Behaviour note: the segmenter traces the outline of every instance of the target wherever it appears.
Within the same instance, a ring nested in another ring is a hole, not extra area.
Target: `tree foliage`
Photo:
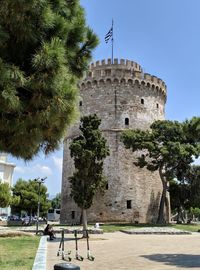
[[[106,182],[103,173],[103,161],[109,154],[109,149],[106,144],[106,140],[103,138],[102,133],[99,128],[101,121],[95,114],[93,115],[85,116],[81,118],[81,122],[80,127],[81,135],[74,139],[73,140],[70,146],[71,156],[74,160],[75,170],[73,176],[69,178],[71,185],[71,195],[74,200],[78,206],[82,209],[87,209],[91,207],[94,195],[100,190],[104,190]]]
[[[0,11],[0,128],[1,132],[0,141],[0,151],[8,152],[15,156],[26,159],[30,159],[41,150],[48,153],[57,148],[66,128],[71,122],[74,116],[77,91],[77,79],[81,77],[86,68],[91,56],[91,52],[96,46],[98,42],[96,36],[91,29],[86,26],[84,11],[78,0],[1,0]]]
[[[187,175],[185,180],[189,187],[189,199],[188,197],[189,202],[189,206],[194,208],[196,207],[200,208],[200,166],[198,165],[192,165]]]
[[[196,208],[191,207],[190,210],[190,214],[192,215],[199,220],[200,216],[200,208],[194,207]]]
[[[171,180],[170,183],[169,191],[170,193],[170,199],[171,207],[172,211],[176,211],[179,213],[181,209],[188,209],[189,207],[190,188],[190,186],[185,181]]]
[[[21,211],[25,211],[30,215],[35,215],[37,214],[38,200],[38,196],[39,186],[37,182],[33,180],[26,181],[22,179],[19,179],[16,183],[13,188],[13,195],[20,197],[20,201],[18,205],[13,205],[12,208],[13,212],[17,213],[21,213]],[[50,204],[47,199],[47,190],[46,186],[42,185],[40,187],[40,213],[41,213],[45,214],[50,207]]]
[[[126,148],[130,148],[133,152],[140,151],[141,155],[140,154],[135,165],[142,167],[140,168],[146,167],[149,171],[154,171],[158,170],[162,181],[163,189],[160,203],[159,214],[157,222],[160,223],[165,223],[164,212],[164,208],[166,201],[166,196],[168,181],[174,179],[182,180],[188,172],[195,156],[197,158],[200,154],[200,146],[199,144],[200,140],[194,135],[198,135],[199,122],[199,118],[193,118],[182,123],[175,121],[156,121],[150,126],[150,130],[142,131],[144,130],[131,130],[125,131],[122,135],[122,140],[124,143]]]
[[[12,200],[11,191],[11,190],[8,183],[1,183],[1,180],[0,183],[0,207],[3,208],[8,207],[10,204]]]
[[[59,194],[56,194],[55,198],[54,198],[50,201],[51,203],[51,207],[54,209],[60,209],[61,207],[61,193],[57,193]]]
[[[181,212],[183,212],[186,210],[193,214],[195,214],[190,210],[193,209],[199,209],[200,207],[200,166],[194,165],[192,165],[189,169],[184,178],[180,180],[175,179],[177,180],[170,181],[170,189],[169,187],[170,195],[171,207],[174,212],[175,210],[178,214],[178,218],[177,221],[180,222],[185,221],[183,220]]]

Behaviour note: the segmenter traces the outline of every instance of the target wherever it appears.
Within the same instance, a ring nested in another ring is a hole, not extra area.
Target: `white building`
[[[3,183],[8,183],[10,187],[11,185],[12,187],[12,179],[13,173],[15,166],[15,164],[7,162],[7,158],[8,154],[4,153],[0,153],[0,181]],[[6,207],[8,208],[0,208],[0,215],[4,214],[9,215],[10,215],[10,207]]]

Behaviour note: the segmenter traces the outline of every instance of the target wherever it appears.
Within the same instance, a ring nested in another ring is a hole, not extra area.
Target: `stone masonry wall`
[[[110,60],[99,62],[92,64],[88,73],[84,80],[80,84],[80,107],[81,115],[96,114],[102,119],[101,128],[110,148],[110,156],[105,159],[104,166],[104,172],[108,182],[108,187],[104,194],[98,194],[95,199],[93,205],[88,211],[88,220],[94,222],[118,221],[139,222],[155,222],[158,212],[158,204],[162,189],[161,181],[157,172],[153,173],[147,170],[136,167],[133,163],[136,158],[136,154],[126,149],[120,141],[120,135],[123,130],[128,128],[133,129],[138,128],[143,129],[147,129],[153,121],[160,119],[164,119],[164,110],[166,99],[166,85],[161,79],[142,72],[142,68],[136,62],[115,59],[114,64],[111,64]],[[62,196],[61,219],[61,223],[79,223],[81,212],[72,200],[70,196],[70,186],[67,178],[73,173],[73,161],[70,157],[69,146],[70,142],[78,133],[78,122],[74,127],[70,129],[64,143],[63,175],[62,184]]]

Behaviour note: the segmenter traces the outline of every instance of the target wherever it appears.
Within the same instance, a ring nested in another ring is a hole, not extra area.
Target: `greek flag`
[[[105,42],[108,43],[108,42],[113,35],[113,27],[111,27],[111,28],[105,36]]]

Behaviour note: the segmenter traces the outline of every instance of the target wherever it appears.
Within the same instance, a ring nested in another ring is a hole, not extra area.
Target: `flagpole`
[[[114,33],[113,24],[114,26],[113,18],[112,21],[112,41],[111,39],[112,43],[112,65],[113,63],[113,45],[114,41],[113,37]]]

